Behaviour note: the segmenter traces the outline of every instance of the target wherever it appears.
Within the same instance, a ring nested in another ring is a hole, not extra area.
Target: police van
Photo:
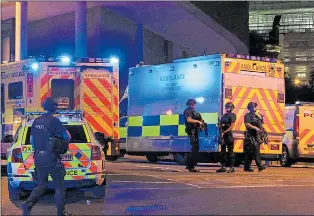
[[[297,102],[293,105],[286,105],[285,110],[285,120],[286,134],[285,134],[282,142],[283,144],[283,152],[281,157],[280,162],[282,166],[288,167],[295,163],[299,161],[308,162],[314,162],[314,103],[306,102]]]
[[[16,62],[10,62],[1,65],[1,112],[2,134],[7,135],[14,135],[21,121],[21,116],[28,112],[32,112],[43,111],[41,105],[44,99],[49,96],[58,101],[58,109],[69,110],[83,110],[86,120],[90,125],[94,132],[104,133],[105,137],[113,139],[112,145],[105,154],[109,160],[116,160],[119,155],[119,82],[119,67],[118,60],[114,58],[110,59],[96,58],[78,58],[74,59],[66,56],[54,57],[56,58],[40,57],[32,58]]]
[[[94,195],[94,198],[101,198],[105,196],[106,177],[105,168],[105,156],[102,147],[95,137],[91,128],[91,127],[83,116],[81,112],[58,112],[56,115],[71,135],[71,140],[69,144],[69,151],[61,156],[66,171],[65,182],[65,188],[71,188],[90,187]],[[8,150],[8,162],[7,166],[9,194],[12,201],[21,198],[28,191],[34,189],[37,183],[36,179],[36,175],[33,155],[34,151],[30,142],[31,127],[34,119],[44,113],[38,112],[34,113],[26,113],[15,134],[13,142]],[[49,188],[53,187],[51,178],[49,175]]]

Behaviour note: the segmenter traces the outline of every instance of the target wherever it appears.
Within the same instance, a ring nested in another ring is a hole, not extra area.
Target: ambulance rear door
[[[276,78],[263,76],[246,74],[224,73],[224,92],[225,102],[232,102],[235,106],[234,112],[237,116],[237,118],[233,132],[235,137],[235,152],[242,152],[243,148],[243,141],[245,129],[244,116],[248,111],[247,106],[249,102],[254,102],[258,104],[258,112],[264,116],[264,127],[268,133],[269,141],[269,145],[261,145],[261,153],[274,154],[281,154],[281,144],[284,133],[285,135],[284,122],[284,80]]]
[[[47,95],[53,97],[58,103],[58,109],[65,110],[73,110],[79,108],[79,104],[80,82],[80,72],[78,67],[70,66],[48,66],[48,76]]]
[[[108,66],[87,66],[82,69],[82,108],[84,112],[85,117],[89,123],[92,128],[94,132],[100,132],[104,133],[108,137],[114,137],[114,123],[113,90],[115,83],[112,72],[113,68]]]
[[[314,158],[314,105],[302,105],[304,106],[299,106],[299,144],[298,148],[299,152],[299,157],[308,158]]]

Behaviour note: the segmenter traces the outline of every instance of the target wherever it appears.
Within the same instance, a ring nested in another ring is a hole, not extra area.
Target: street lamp
[[[300,84],[300,80],[297,79],[294,81],[295,85],[299,85]]]

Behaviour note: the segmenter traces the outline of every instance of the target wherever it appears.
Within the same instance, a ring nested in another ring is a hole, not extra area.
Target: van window
[[[10,100],[15,99],[22,99],[23,97],[23,82],[21,81],[17,82],[9,83],[8,86],[8,97]]]
[[[67,130],[68,130],[72,137],[70,143],[87,143],[87,138],[84,129],[82,125],[64,125]],[[26,141],[25,140],[25,145],[31,145],[30,140],[31,127],[30,126],[27,130]]]
[[[52,97],[59,101],[59,109],[73,110],[74,108],[74,80],[70,79],[53,79],[51,82],[52,93]]]
[[[65,125],[65,128],[68,130],[72,137],[70,142],[73,143],[87,143],[87,139],[86,134],[82,125]]]

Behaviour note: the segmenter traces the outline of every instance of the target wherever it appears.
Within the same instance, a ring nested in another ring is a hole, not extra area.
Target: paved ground
[[[205,215],[254,215],[272,215],[276,214],[287,215],[314,215],[314,168],[291,167],[293,168],[270,167],[262,172],[246,173],[242,171],[243,167],[237,168],[237,173],[229,174],[219,174],[215,172],[217,165],[202,164],[198,167],[202,173],[189,173],[181,166],[172,163],[162,162],[151,164],[141,157],[128,157],[117,161],[107,163],[108,177],[108,187],[105,199],[101,200],[93,200],[81,191],[71,191],[67,193],[67,210],[75,215]],[[1,182],[2,190],[2,215],[13,215],[22,214],[18,207],[22,202],[12,203],[8,200],[7,183],[7,178],[3,177]],[[34,208],[32,212],[33,215],[52,215],[56,213],[52,192],[41,200]],[[132,211],[129,207],[142,206],[158,206],[160,210],[146,209],[137,209]]]

